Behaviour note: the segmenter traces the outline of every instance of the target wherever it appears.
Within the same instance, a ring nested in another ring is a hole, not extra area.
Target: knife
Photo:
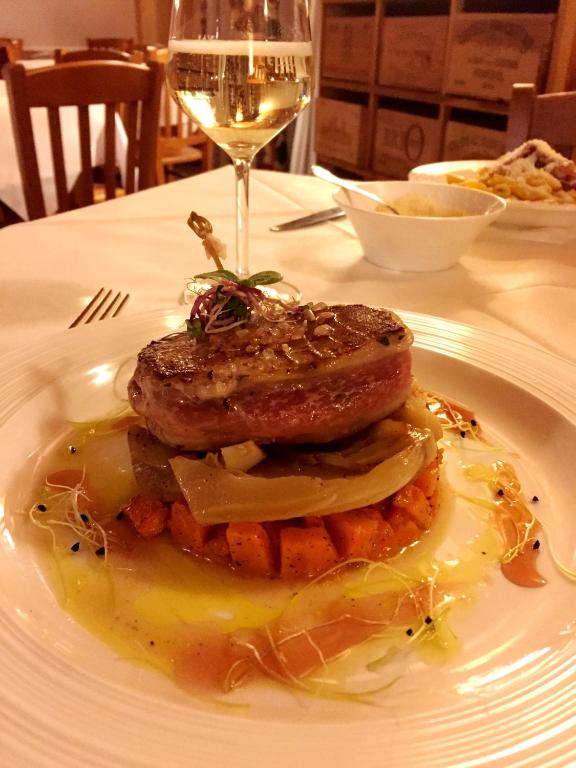
[[[271,231],[285,231],[297,229],[317,224],[339,218],[345,216],[345,212],[338,207],[327,209],[287,222],[269,227]]]

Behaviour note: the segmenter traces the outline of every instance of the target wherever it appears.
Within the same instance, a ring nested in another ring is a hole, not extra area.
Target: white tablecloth
[[[0,199],[22,218],[27,219],[26,206],[22,188],[13,134],[5,82],[0,79]],[[33,109],[33,127],[46,208],[49,213],[53,213],[57,208],[56,192],[54,182],[47,113],[45,109]],[[73,185],[81,170],[77,111],[73,106],[60,109],[60,115],[67,177],[69,188]],[[104,161],[104,124],[105,114],[103,106],[92,106],[90,110],[91,144],[91,153],[94,165]],[[121,119],[116,115],[116,156],[122,175],[124,171],[127,140]],[[20,61],[28,70],[53,65],[53,60],[37,59]]]
[[[437,315],[529,341],[576,362],[576,232],[564,230],[515,230],[493,225],[452,270],[434,273],[393,273],[368,264],[347,220],[284,233],[271,233],[268,226],[332,205],[331,186],[312,177],[255,171],[251,181],[251,270],[278,269],[287,279],[301,287],[307,299],[370,303]],[[125,313],[177,305],[187,277],[209,268],[200,242],[185,223],[192,208],[211,220],[216,234],[230,245],[227,266],[234,267],[234,189],[232,168],[228,167],[88,208],[0,230],[0,351],[65,328],[100,286],[131,292]]]

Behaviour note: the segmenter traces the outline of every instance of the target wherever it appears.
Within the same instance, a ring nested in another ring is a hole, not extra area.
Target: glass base
[[[272,285],[259,287],[263,293],[272,298],[276,298],[288,303],[293,302],[299,302],[302,298],[302,292],[294,285],[286,281],[282,281]]]
[[[277,298],[284,302],[300,302],[302,295],[301,291],[294,285],[285,281],[280,282],[269,286],[262,286],[261,289],[266,295],[272,298]],[[182,303],[190,305],[194,303],[198,295],[214,285],[210,283],[200,280],[196,280],[192,279],[187,282],[182,295]]]

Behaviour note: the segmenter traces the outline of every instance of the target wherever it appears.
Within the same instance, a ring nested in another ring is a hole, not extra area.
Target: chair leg
[[[164,166],[160,158],[158,158],[157,165],[157,185],[166,184],[166,175]]]

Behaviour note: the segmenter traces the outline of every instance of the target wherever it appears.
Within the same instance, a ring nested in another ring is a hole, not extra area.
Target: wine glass
[[[248,230],[250,166],[256,153],[285,127],[309,104],[311,96],[312,51],[307,0],[173,0],[167,79],[169,89],[176,102],[191,119],[198,123],[207,135],[230,156],[235,170],[236,198],[236,273],[241,279],[249,276]],[[265,290],[286,299],[299,299],[299,290],[287,283],[281,283]]]

